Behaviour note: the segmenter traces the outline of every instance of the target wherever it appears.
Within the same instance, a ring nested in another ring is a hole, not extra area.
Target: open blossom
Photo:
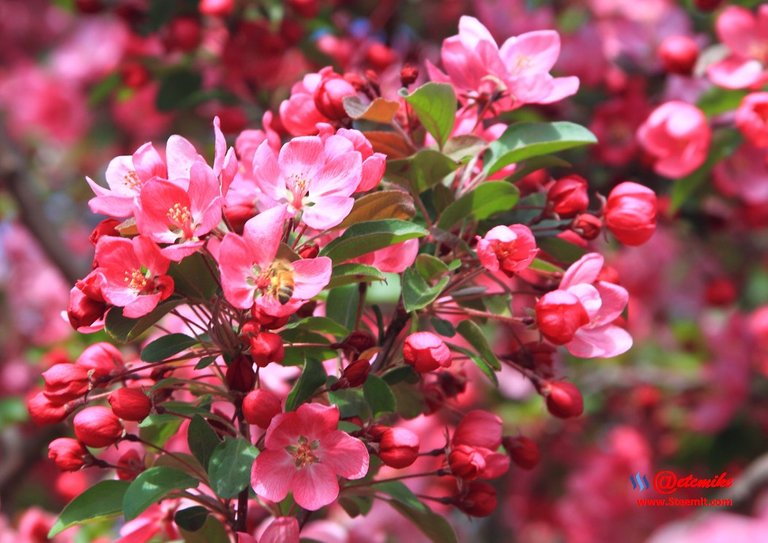
[[[572,95],[577,91],[579,84],[578,77],[553,78],[549,73],[560,53],[560,38],[557,32],[548,30],[530,32],[509,38],[499,47],[485,26],[473,17],[462,16],[459,23],[459,34],[443,41],[441,56],[445,74],[431,64],[427,65],[430,76],[436,82],[450,82],[456,89],[460,99],[465,103],[500,96],[498,104],[502,109],[513,109],[529,103],[549,104]]]
[[[110,304],[124,308],[123,313],[126,317],[137,318],[151,312],[159,302],[169,297],[173,292],[173,279],[166,274],[170,263],[161,253],[157,245],[150,239],[144,236],[139,236],[129,239],[106,236],[100,239],[96,248],[95,261],[98,265],[97,272],[102,282],[101,289],[104,299]]]
[[[704,113],[695,106],[679,101],[669,101],[655,109],[637,132],[637,138],[643,148],[654,160],[653,168],[658,174],[673,178],[681,178],[691,173],[703,164],[708,153],[711,137],[711,131]]]
[[[626,331],[612,323],[618,318],[628,302],[628,293],[623,287],[597,279],[604,265],[604,258],[596,253],[588,253],[568,268],[564,275],[559,288],[544,295],[536,305],[536,318],[543,335],[550,341],[556,344],[563,344],[570,353],[580,358],[609,357],[616,356],[627,351],[632,346],[632,339]]]
[[[356,192],[365,192],[371,190],[377,186],[383,177],[386,165],[386,155],[373,151],[373,146],[363,133],[355,129],[340,128],[335,134],[337,136],[345,138],[351,142],[355,150],[360,153],[362,161],[361,180],[355,191]],[[318,125],[319,135],[323,141],[334,135],[332,126],[327,124]]]
[[[313,511],[331,503],[339,496],[338,476],[355,480],[364,477],[368,470],[369,454],[363,442],[337,429],[339,418],[339,412],[337,406],[325,406],[314,403],[302,404],[296,411],[275,416],[266,432],[265,449],[255,460],[252,473],[252,484],[256,494],[265,499],[275,502],[282,501],[291,491],[297,504],[306,509]]]
[[[707,74],[710,80],[717,85],[732,89],[741,89],[761,85],[766,79],[766,65],[768,63],[768,5],[762,4],[755,14],[740,6],[728,6],[719,16],[716,23],[716,31],[720,40],[729,50],[730,54],[722,60],[711,64],[707,69]]]
[[[508,226],[497,226],[493,228],[482,238],[478,236],[477,249],[478,257],[483,266],[492,272],[500,270],[510,274],[524,270],[530,265],[538,252],[533,234],[527,226],[519,224]]]
[[[266,140],[259,146],[254,157],[253,167],[256,183],[261,192],[258,196],[260,209],[264,210],[280,206],[290,217],[295,217],[311,228],[322,230],[338,225],[351,211],[354,201],[351,196],[360,184],[362,176],[362,159],[350,140],[342,136],[332,135],[324,140],[317,136],[307,136],[295,138],[284,145],[277,156]]]
[[[763,148],[768,148],[768,92],[756,92],[745,96],[736,112],[734,121],[736,125],[742,133],[755,147]]]
[[[162,250],[163,255],[177,262],[198,250],[205,243],[200,238],[216,227],[221,219],[221,202],[219,182],[216,178],[212,169],[205,164],[198,162],[191,166],[188,190],[161,178],[154,178],[145,184],[140,195],[140,205],[135,214],[137,227],[140,233],[147,236],[157,243],[172,244]]]
[[[285,215],[283,208],[275,207],[259,214],[245,224],[243,236],[232,233],[227,234],[221,244],[218,258],[224,295],[227,300],[237,308],[250,309],[254,304],[267,315],[280,316],[292,314],[300,305],[320,292],[330,280],[331,260],[326,257],[297,260],[293,262],[276,258],[282,234]]]
[[[449,464],[453,473],[464,480],[485,479],[493,479],[501,476],[509,469],[510,461],[509,456],[497,451],[502,442],[502,419],[489,411],[478,410],[468,412],[458,425],[451,441],[451,452],[448,458]]]

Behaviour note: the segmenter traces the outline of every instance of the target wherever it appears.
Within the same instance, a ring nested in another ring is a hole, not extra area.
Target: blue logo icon
[[[633,490],[644,491],[650,487],[647,477],[637,472],[634,476],[630,476],[630,480],[632,484]]]

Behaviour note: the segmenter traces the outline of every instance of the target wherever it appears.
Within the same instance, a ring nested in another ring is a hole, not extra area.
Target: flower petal
[[[368,470],[369,462],[369,454],[363,442],[350,436],[344,432],[336,430],[320,438],[320,446],[317,453],[321,462],[327,465],[337,474],[348,479],[359,479],[365,476]]]
[[[261,452],[254,462],[251,477],[251,483],[256,494],[265,499],[275,502],[283,500],[291,489],[291,483],[297,471],[294,461],[290,454],[284,450],[268,450]]]
[[[314,511],[332,503],[339,495],[339,486],[336,476],[329,467],[321,463],[314,463],[296,472],[291,483],[294,498],[297,504],[307,510]]]

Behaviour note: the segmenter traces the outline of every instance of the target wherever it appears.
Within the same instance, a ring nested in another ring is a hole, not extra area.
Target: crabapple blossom
[[[337,429],[339,418],[339,412],[336,406],[329,407],[314,403],[303,404],[295,411],[275,416],[266,432],[265,449],[254,461],[252,476],[252,484],[256,494],[265,499],[275,502],[282,501],[290,491],[297,504],[306,509],[313,511],[331,503],[337,498],[339,491],[338,476],[355,480],[364,477],[368,470],[369,455],[363,442]]]
[[[439,368],[449,366],[452,359],[450,351],[440,337],[430,332],[416,332],[408,336],[405,340],[403,348],[403,355],[405,362],[413,366],[416,371],[420,373],[430,372]]]
[[[79,441],[71,438],[58,438],[50,442],[48,449],[49,449],[48,456],[56,465],[61,471],[77,471],[85,465],[85,458],[89,453]]]
[[[291,96],[280,104],[279,111],[281,120],[287,131],[294,136],[299,136],[317,134],[317,123],[328,123],[332,119],[325,114],[330,113],[335,118],[344,112],[342,104],[342,97],[356,95],[355,89],[330,67],[325,67],[317,73],[310,73],[304,76],[302,80],[294,84],[291,90]]]
[[[109,408],[101,406],[90,406],[78,412],[74,417],[73,424],[77,438],[87,446],[98,448],[109,446],[116,442],[122,435],[124,430],[122,424],[118,418]]]
[[[756,147],[763,149],[768,148],[768,92],[755,92],[745,96],[735,114],[735,124],[751,144]]]
[[[64,363],[60,363],[52,366],[42,374],[45,385],[44,394],[52,401],[62,404],[80,397],[88,391],[89,387],[89,374],[87,369],[76,364]]]
[[[738,6],[728,6],[719,15],[716,22],[716,31],[720,41],[729,49],[729,56],[708,66],[707,73],[710,80],[717,85],[730,89],[740,89],[755,86],[764,82],[766,77],[765,69],[768,58],[765,53],[768,49],[768,33],[765,29],[768,21],[768,5],[760,5],[755,14],[745,8]]]
[[[689,36],[683,35],[671,36],[664,39],[658,49],[658,54],[666,71],[673,73],[686,75],[691,73],[695,65],[699,55],[699,48],[695,40]]]
[[[151,401],[145,392],[137,388],[119,388],[108,395],[108,401],[114,413],[121,419],[140,422],[149,415],[152,407]]]
[[[536,247],[536,241],[529,227],[521,224],[517,224],[509,226],[497,226],[489,230],[484,237],[477,236],[477,253],[481,264],[490,271],[502,271],[508,274],[513,274],[527,268],[534,259],[538,251]]]
[[[557,180],[549,189],[547,193],[547,199],[552,211],[562,217],[567,218],[572,217],[586,210],[589,204],[589,197],[587,191],[587,181],[583,177],[576,175],[569,175]]]
[[[282,412],[280,397],[267,389],[263,388],[259,388],[248,393],[243,399],[243,413],[246,421],[250,424],[254,424],[263,429],[267,429],[273,418]]]
[[[623,182],[616,186],[611,192],[608,197],[605,209],[605,218],[606,226],[620,242],[632,246],[640,245],[648,241],[655,231],[656,225],[657,200],[654,192],[646,187],[633,182]]]
[[[583,399],[581,394],[577,387],[571,383],[567,382],[553,382],[545,383],[539,390],[545,398],[548,411],[553,415],[560,418],[570,418],[580,416],[583,412]]]
[[[498,416],[483,410],[473,410],[465,415],[457,427],[451,442],[451,450],[448,460],[452,473],[465,480],[484,479],[492,479],[502,476],[509,468],[510,460],[507,455],[496,452],[502,442],[502,421]]]
[[[382,433],[379,440],[379,456],[386,465],[396,468],[404,468],[414,463],[418,456],[419,450],[419,440],[418,436],[408,429],[399,427],[393,427],[391,428],[386,428]]]

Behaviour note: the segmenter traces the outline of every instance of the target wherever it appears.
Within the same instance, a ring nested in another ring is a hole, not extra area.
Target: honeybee
[[[289,302],[294,292],[295,284],[292,265],[287,260],[279,259],[272,264],[269,272],[270,282],[270,291],[274,297],[276,297],[280,304],[284,305]]]

